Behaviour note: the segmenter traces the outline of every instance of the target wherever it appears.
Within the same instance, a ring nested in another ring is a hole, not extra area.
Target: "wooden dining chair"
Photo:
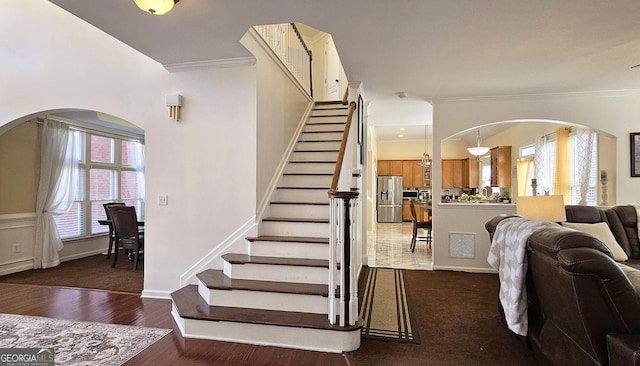
[[[109,243],[108,247],[107,258],[110,258],[114,242],[115,242],[115,235],[112,224],[110,224],[109,227]],[[116,202],[109,202],[111,203],[107,203],[103,204],[104,210],[105,208],[106,219],[110,221],[112,220],[111,215],[108,209],[109,206],[124,206],[125,204],[126,203]]]
[[[114,252],[112,268],[115,268],[120,248],[133,250],[134,269],[137,269],[140,253],[143,252],[144,244],[144,237],[138,229],[138,222],[135,207],[131,206],[108,206],[112,220],[113,228],[115,233]]]
[[[432,240],[432,220],[430,214],[428,222],[418,218],[416,211],[414,200],[410,200],[410,208],[412,216],[412,225],[413,223],[412,237],[410,249],[413,254],[416,245],[416,241],[425,241],[430,248]],[[427,237],[418,237],[418,229],[422,229],[427,230]]]

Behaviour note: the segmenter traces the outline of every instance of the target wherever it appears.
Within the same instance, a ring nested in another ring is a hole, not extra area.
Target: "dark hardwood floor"
[[[273,365],[351,365],[348,356],[336,354],[262,346],[256,346],[225,342],[182,338],[170,314],[171,301],[160,299],[143,299],[138,295],[95,290],[90,290],[33,285],[25,285],[0,283],[0,312],[4,313],[39,316],[61,319],[164,328],[172,328],[173,332],[130,360],[125,365]]]

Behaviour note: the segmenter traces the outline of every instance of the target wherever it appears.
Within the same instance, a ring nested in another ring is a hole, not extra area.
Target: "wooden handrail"
[[[347,87],[343,95],[342,102],[343,105],[347,105],[348,104],[348,100],[349,88]]]
[[[342,166],[348,138],[353,115],[356,106],[356,102],[351,102],[349,106],[348,114],[345,129],[341,143],[339,153],[330,188],[329,195],[337,191],[338,184]]]

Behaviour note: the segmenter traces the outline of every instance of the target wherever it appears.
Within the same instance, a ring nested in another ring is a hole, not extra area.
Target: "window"
[[[97,220],[106,219],[103,203],[114,202],[121,202],[135,206],[139,219],[144,220],[144,165],[143,144],[138,141],[132,141],[85,132],[75,131],[74,138],[78,139],[79,153],[79,174],[77,195],[75,203],[68,213],[54,217],[62,239],[90,236],[107,232],[109,227],[98,224]]]
[[[591,131],[591,140],[588,144],[580,140],[574,128],[569,135],[568,143],[569,161],[569,204],[579,204],[581,197],[581,176],[586,175],[588,183],[585,205],[596,205],[597,197],[597,185],[598,181],[597,170],[598,159],[597,150],[597,133]],[[537,178],[537,194],[542,195],[548,193],[553,195],[556,178],[556,140],[555,133],[544,136],[535,146],[530,145],[520,148],[521,160],[532,154],[535,154],[535,162],[531,176]],[[585,160],[585,148],[590,156],[589,167],[584,172],[580,172],[580,168]],[[532,193],[530,187],[522,188],[527,195]]]
[[[590,205],[595,206],[597,201],[597,187],[598,181],[597,170],[598,172],[597,163],[598,159],[597,152],[597,134],[592,132],[590,144],[584,141],[580,142],[576,133],[569,134],[569,150],[570,166],[569,182],[570,186],[569,193],[569,204],[579,204],[581,199],[581,175],[585,174],[586,182],[588,180],[586,194],[586,205]],[[580,168],[587,161],[588,165],[585,172],[580,172]],[[584,149],[587,149],[590,157],[585,156]],[[583,146],[579,146],[582,142]]]

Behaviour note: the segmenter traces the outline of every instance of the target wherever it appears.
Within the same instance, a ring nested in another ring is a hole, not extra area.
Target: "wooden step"
[[[273,201],[269,203],[271,204],[280,205],[304,205],[323,206],[328,206],[330,202],[297,202],[277,201]]]
[[[303,259],[274,257],[256,256],[251,256],[246,254],[228,253],[221,257],[230,264],[254,264],[277,265],[297,266],[304,267],[317,267],[328,268],[329,264],[328,260]]]
[[[329,219],[322,219],[300,218],[291,218],[271,217],[266,217],[268,218],[263,218],[263,221],[274,222],[283,222],[304,223],[321,223],[319,224],[329,223]]]
[[[268,236],[264,235],[266,236],[250,237],[245,238],[250,242],[260,241],[283,242],[310,243],[323,244],[329,244],[329,238],[304,237],[280,236]]]
[[[209,305],[199,296],[196,285],[190,285],[171,293],[173,303],[172,314],[183,336],[186,337],[265,345],[330,352],[339,352],[356,350],[360,344],[360,331],[362,327],[361,319],[353,326],[342,326],[329,324],[327,315],[273,310],[266,310],[213,306]]]
[[[210,289],[225,290],[243,290],[248,291],[271,292],[294,294],[313,295],[328,297],[328,289],[327,285],[282,282],[272,281],[261,281],[238,279],[233,279],[226,276],[222,270],[217,270],[209,269],[196,275],[203,285]]]
[[[257,309],[287,311],[321,314],[328,314],[328,286],[319,284],[294,283],[258,280],[232,279],[219,270],[208,270],[198,274],[198,292],[208,305]]]

